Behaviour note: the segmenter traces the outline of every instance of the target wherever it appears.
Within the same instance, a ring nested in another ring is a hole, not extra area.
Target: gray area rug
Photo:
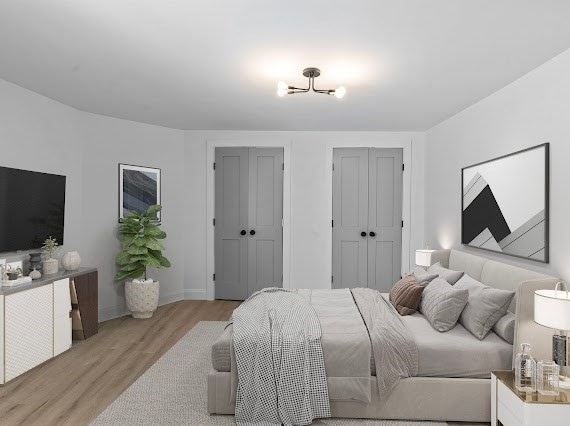
[[[233,416],[210,416],[207,411],[206,377],[211,368],[210,349],[212,344],[222,332],[226,322],[203,321],[199,323],[181,339],[103,412],[92,424],[97,425],[230,425],[235,424]],[[446,425],[446,423],[426,422],[331,419],[314,421],[314,425],[347,426],[355,425],[362,426],[370,425],[393,426],[433,426]]]

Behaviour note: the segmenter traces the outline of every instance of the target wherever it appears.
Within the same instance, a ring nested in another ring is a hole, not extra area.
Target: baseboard
[[[128,310],[127,310],[125,305],[114,306],[116,307],[99,308],[99,322],[101,322],[121,317],[129,314]],[[159,306],[165,305],[167,304],[176,302],[185,299],[185,292],[178,292],[168,295],[164,295],[159,298]]]
[[[206,289],[185,289],[184,292],[184,299],[187,300],[208,300],[208,296],[207,291]]]

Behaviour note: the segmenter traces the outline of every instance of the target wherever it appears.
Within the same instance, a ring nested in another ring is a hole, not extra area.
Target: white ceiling
[[[425,130],[488,95],[570,47],[570,2],[566,0],[397,0],[343,1],[191,0],[0,0],[0,77],[85,111],[182,129],[257,130]],[[349,90],[343,100],[315,93],[278,98],[275,92],[279,79],[302,87],[306,82],[300,73],[304,67],[319,66],[323,72],[316,85],[327,89],[343,84]]]

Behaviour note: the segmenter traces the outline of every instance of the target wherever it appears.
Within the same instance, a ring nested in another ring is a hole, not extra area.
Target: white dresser
[[[70,316],[71,304],[69,285],[69,277],[37,286],[33,283],[21,289],[10,289],[1,293],[0,301],[0,384],[4,384],[40,364],[65,351],[71,347],[72,337],[72,325]]]
[[[544,396],[535,392],[531,393],[519,392],[514,386],[514,375],[512,371],[493,371],[492,375],[491,404],[491,426],[570,426],[570,392],[561,391],[559,396]]]

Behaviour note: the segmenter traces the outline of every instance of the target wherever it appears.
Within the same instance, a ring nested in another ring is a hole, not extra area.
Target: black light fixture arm
[[[309,79],[309,83],[307,88],[300,88],[293,86],[287,86],[286,93],[289,94],[302,93],[306,93],[312,90],[313,92],[322,94],[331,95],[335,95],[336,89],[317,89],[315,86],[315,78],[320,76],[320,69],[311,67],[303,70],[303,75]]]

